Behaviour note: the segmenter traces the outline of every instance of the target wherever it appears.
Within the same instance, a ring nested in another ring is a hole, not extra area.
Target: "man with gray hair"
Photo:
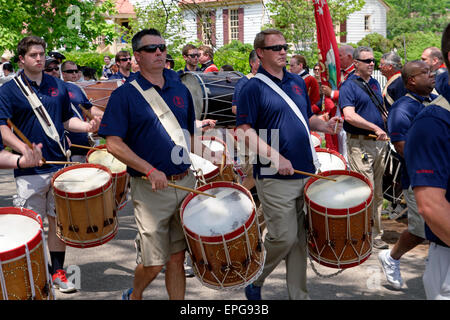
[[[384,171],[383,167],[386,151],[386,140],[388,140],[385,124],[387,113],[384,108],[380,86],[377,80],[371,76],[374,70],[375,62],[373,51],[370,47],[358,47],[354,53],[355,73],[349,76],[340,89],[339,103],[344,115],[344,129],[347,133],[347,141],[348,159],[351,170],[356,171],[366,176],[371,182],[374,189],[373,206],[373,214],[374,224],[372,233],[374,247],[380,249],[387,249],[388,245],[381,240],[382,231],[381,218],[381,212],[383,201],[382,180]]]
[[[386,110],[390,111],[392,104],[407,93],[401,76],[401,71],[402,67],[401,58],[395,53],[391,51],[382,55],[379,66],[381,72],[388,80],[383,90],[382,94]]]

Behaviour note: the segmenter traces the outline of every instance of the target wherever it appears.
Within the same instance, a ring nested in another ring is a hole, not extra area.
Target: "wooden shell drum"
[[[32,300],[54,299],[54,294],[50,277],[47,266],[46,253],[46,245],[42,222],[41,218],[34,212],[28,209],[11,207],[0,208],[0,300]]]
[[[121,210],[125,206],[127,202],[128,189],[129,183],[129,176],[126,165],[117,159],[110,153],[106,149],[106,145],[102,145],[95,147],[103,150],[96,150],[92,149],[87,153],[86,160],[87,163],[90,163],[102,165],[106,167],[111,170],[113,181],[113,192],[115,196],[115,203],[117,210]]]
[[[318,159],[321,165],[320,168],[320,172],[328,171],[333,170],[346,170],[347,168],[347,163],[344,157],[339,153],[335,151],[330,149],[316,148],[316,152],[318,157]]]
[[[262,242],[254,203],[250,192],[240,185],[232,182],[214,182],[197,189],[217,196],[214,198],[190,193],[183,201],[180,209],[181,219],[194,269],[195,274],[202,284],[214,289],[240,288],[254,281],[262,273],[265,257],[265,251]]]
[[[111,171],[106,167],[96,164],[79,164],[62,169],[57,172],[52,179],[52,185],[54,194],[57,217],[56,221],[57,225],[57,236],[65,243],[70,246],[80,248],[87,248],[101,245],[114,238],[118,230],[118,225],[114,201],[112,177]]]
[[[313,142],[313,146],[316,148],[321,148],[322,143],[322,139],[320,135],[319,134],[315,132],[311,132],[311,137]]]
[[[322,265],[334,268],[348,268],[359,265],[369,258],[372,251],[372,235],[371,230],[373,221],[372,216],[372,207],[373,191],[372,186],[368,179],[356,172],[340,170],[322,172],[321,175],[336,179],[336,182],[324,179],[312,178],[307,182],[304,192],[307,209],[308,235],[308,248],[310,257]]]
[[[217,166],[211,162],[193,153],[189,154],[192,162],[191,169],[194,173],[199,181],[207,183],[217,181],[224,181],[237,182],[237,176],[233,168],[233,164],[227,164],[225,158],[223,158],[223,163],[221,166]],[[213,136],[202,136],[202,143],[206,146],[212,151],[216,152],[220,151],[222,152],[226,151],[226,145],[224,141]],[[204,177],[204,181],[202,181]]]
[[[218,125],[223,126],[235,126],[235,116],[232,112],[232,98],[236,84],[243,75],[235,70],[228,72],[211,72],[207,73],[197,72],[185,72],[180,76],[181,80],[191,93],[194,104],[196,119],[204,119],[208,118],[218,120]]]
[[[105,110],[111,94],[118,87],[123,84],[123,80],[106,80],[108,81],[87,82],[89,81],[75,83],[82,88],[85,92],[87,97],[93,105],[103,110]]]

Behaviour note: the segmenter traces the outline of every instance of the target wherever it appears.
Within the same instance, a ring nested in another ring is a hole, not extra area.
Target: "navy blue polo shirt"
[[[394,102],[401,98],[402,97],[407,93],[407,91],[404,85],[402,77],[400,76],[391,83],[387,89],[387,94],[392,98]],[[391,107],[392,107],[385,97],[384,100],[385,105],[387,110],[390,111]]]
[[[416,117],[408,133],[405,148],[405,158],[412,187],[425,186],[440,188],[446,190],[445,198],[450,202],[450,160],[449,156],[450,144],[450,112],[440,107],[431,105],[424,108]],[[433,234],[429,227],[426,224],[425,228],[426,238],[429,240],[445,246],[445,244]],[[442,95],[450,102],[450,86],[447,85]]]
[[[430,102],[437,96],[432,94],[427,99],[408,90],[408,93],[417,99],[417,100],[411,98],[407,96],[403,96],[393,104],[389,113],[387,121],[388,132],[391,142],[395,142],[406,141],[408,131],[415,117],[424,107],[423,102]],[[402,172],[401,181],[403,189],[407,189],[410,184],[409,177],[405,165],[404,158],[399,155],[402,166]]]
[[[175,163],[188,156],[186,149],[179,152],[174,164],[171,157],[172,151],[175,145],[152,109],[144,98],[129,81],[112,92],[100,125],[99,134],[104,137],[111,136],[118,136],[140,157],[167,175],[179,174],[187,170],[190,166],[190,162]],[[138,72],[135,79],[144,91],[154,87],[167,104],[177,119],[182,129],[187,130],[190,134],[194,134],[195,122],[195,113],[192,98],[189,91],[180,80],[176,72],[164,68],[163,74],[165,81],[163,88],[155,87]],[[133,176],[137,177],[143,174],[127,166],[127,171]],[[189,146],[191,137],[186,137]]]
[[[360,78],[360,77],[352,73],[342,85],[339,91],[339,104],[342,109],[349,106],[355,107],[355,112],[364,119],[376,125],[380,128],[384,130],[384,123],[380,112],[368,94],[352,80]],[[344,117],[344,130],[349,133],[363,135],[373,134],[375,132],[356,127],[347,122]],[[381,105],[383,104],[383,100],[380,86],[377,80],[371,77],[368,84],[374,92]]]
[[[48,137],[45,133],[31,106],[26,98],[13,80],[11,80],[0,87],[0,125],[6,125],[6,121],[8,117],[31,142],[43,144],[42,153],[45,159],[51,161],[62,161],[66,160],[57,142]],[[61,144],[65,147],[67,144],[65,140],[63,123],[75,116],[70,106],[70,101],[68,92],[65,83],[61,80],[46,74],[44,72],[40,86],[28,79],[32,87],[50,116],[60,137]],[[25,175],[39,174],[53,172],[63,167],[59,165],[46,165],[39,167],[18,170],[14,170],[15,177]]]
[[[290,160],[294,169],[312,173],[315,172],[309,141],[309,136],[307,130],[284,99],[259,79],[253,78],[243,87],[239,97],[239,104],[237,109],[236,126],[248,124],[263,138],[262,130],[267,128],[267,143],[277,149],[281,155]],[[304,80],[299,76],[288,72],[284,69],[284,75],[282,80],[272,76],[261,65],[257,71],[267,76],[275,82],[295,103],[309,126],[309,118],[313,115]],[[260,168],[270,166],[261,163],[258,156],[258,163],[254,164],[254,176],[261,178],[294,179],[304,178],[304,175],[296,174],[290,176],[261,174]],[[279,140],[278,146],[272,142],[272,135]]]
[[[72,104],[76,109],[79,114],[74,112],[76,116],[80,115],[82,116],[81,120],[85,121],[83,120],[83,113],[79,105],[81,104],[84,108],[89,109],[93,106],[92,105],[81,89],[75,83],[65,82],[67,88],[69,93],[70,100]],[[80,145],[89,146],[89,141],[87,133],[72,132],[68,131],[68,136],[72,144],[76,144]],[[72,155],[86,155],[89,150],[81,148],[75,147],[71,147],[71,151]]]
[[[115,74],[113,74],[109,75],[108,80],[122,80],[131,81],[135,79],[137,73],[131,72],[130,73],[129,77],[127,77],[124,75],[119,71]]]
[[[247,77],[248,76],[242,76],[237,82],[234,88],[234,90],[232,98],[232,105],[238,106],[239,100],[239,96],[241,91],[245,84],[247,84],[249,80]]]

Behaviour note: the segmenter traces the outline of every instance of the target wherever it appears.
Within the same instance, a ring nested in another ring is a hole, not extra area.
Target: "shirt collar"
[[[261,64],[258,69],[258,73],[261,73],[267,76],[273,81],[276,83],[283,83],[285,82],[293,76],[294,75],[288,72],[287,71],[285,67],[283,67],[283,77],[281,80],[278,78],[272,75],[263,68]]]
[[[172,71],[165,68],[163,70],[163,76],[165,80],[164,83],[162,90],[166,90],[166,89],[174,86],[176,79],[173,78],[173,76]],[[149,81],[141,75],[141,71],[137,72],[136,80],[142,88],[144,91],[149,89],[153,87],[154,85]]]

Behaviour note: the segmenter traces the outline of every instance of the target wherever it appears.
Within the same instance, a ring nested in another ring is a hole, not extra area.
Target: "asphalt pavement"
[[[85,249],[67,247],[65,265],[68,277],[78,286],[79,290],[75,293],[65,294],[56,290],[56,300],[120,300],[122,291],[132,286],[134,271],[136,267],[134,241],[137,230],[134,219],[132,203],[128,203],[119,213],[119,230],[115,238],[107,243],[97,247]],[[426,299],[422,281],[422,276],[425,268],[426,248],[422,245],[404,255],[401,261],[401,271],[405,284],[401,290],[396,290],[389,286],[386,280],[377,258],[379,250],[374,249],[369,259],[359,266],[347,269],[337,275],[333,275],[337,270],[309,261],[307,273],[309,295],[312,300],[421,300]],[[246,300],[243,289],[235,290],[216,290],[203,286],[196,277],[186,279],[186,300]],[[285,281],[285,266],[282,262],[267,279],[262,290],[262,298],[268,300],[284,300],[288,298]],[[11,170],[0,170],[0,207],[12,206],[12,199],[15,192],[15,185]],[[165,287],[164,274],[160,273],[144,292],[144,300],[167,300],[168,296]],[[392,239],[388,241],[391,248],[399,235],[399,231],[388,231]]]

